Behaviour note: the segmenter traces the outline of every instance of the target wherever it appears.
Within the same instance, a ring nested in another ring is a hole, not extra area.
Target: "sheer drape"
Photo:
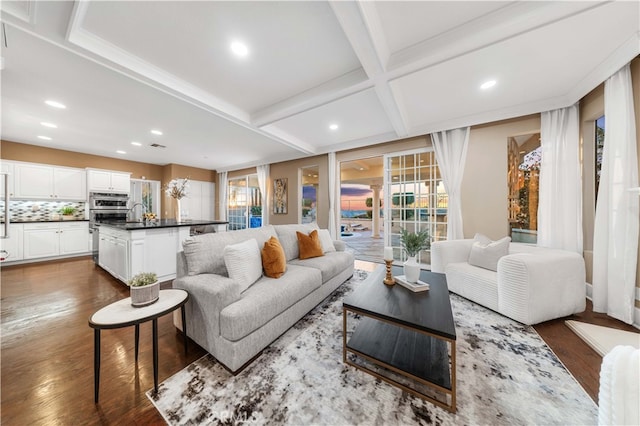
[[[219,220],[223,221],[227,221],[227,205],[228,201],[227,198],[228,186],[227,171],[223,172],[218,173],[219,197],[220,195],[219,204]]]
[[[265,226],[269,224],[269,212],[267,207],[268,193],[268,186],[269,172],[270,168],[269,164],[257,166],[257,173],[259,186],[261,193],[262,217],[262,226]]]
[[[336,156],[335,152],[330,152],[328,155],[328,167],[329,199],[329,216],[328,229],[333,239],[337,239],[338,237],[336,222],[336,211],[335,206],[337,189],[336,186]]]
[[[605,82],[605,114],[606,126],[602,165],[595,219],[593,259],[593,311],[604,312],[613,317],[630,324],[633,322],[634,298],[637,261],[639,222],[639,196],[629,189],[638,187],[638,171],[635,122],[630,66],[629,63]]]
[[[579,121],[579,106],[577,102],[574,106],[541,113],[541,136],[542,158],[540,169],[539,188],[538,223],[538,239],[537,244],[540,246],[567,250],[576,252],[582,255],[583,249],[582,205],[582,182],[580,156]]]
[[[433,133],[431,136],[438,165],[448,197],[447,230],[447,240],[464,238],[461,199],[461,185],[464,172],[469,136],[469,127]]]

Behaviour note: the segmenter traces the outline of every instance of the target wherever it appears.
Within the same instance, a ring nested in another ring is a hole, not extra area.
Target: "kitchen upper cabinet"
[[[9,196],[13,198],[15,195],[15,172],[14,163],[4,160],[0,161],[0,172],[9,174],[8,180],[9,184]],[[0,197],[4,199],[5,193],[5,181],[6,177],[0,180]]]
[[[14,174],[15,198],[20,199],[45,199],[50,200],[55,199],[64,201],[69,200],[86,201],[86,170],[29,163],[14,163]]]
[[[89,192],[107,192],[130,193],[130,174],[127,173],[103,170],[88,169],[87,172],[88,188]]]

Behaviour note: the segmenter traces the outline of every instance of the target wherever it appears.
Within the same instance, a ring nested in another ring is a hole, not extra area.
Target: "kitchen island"
[[[98,265],[118,279],[126,283],[135,275],[142,272],[155,272],[160,282],[176,278],[176,254],[182,250],[182,241],[190,236],[192,228],[210,226],[214,227],[217,233],[226,230],[226,221],[211,221],[197,220],[177,222],[171,218],[153,221],[141,222],[104,222],[95,224],[99,239],[98,246]]]

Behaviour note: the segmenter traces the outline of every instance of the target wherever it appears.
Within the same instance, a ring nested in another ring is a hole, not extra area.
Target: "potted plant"
[[[142,307],[156,302],[159,297],[159,282],[155,273],[139,273],[130,279],[128,283],[130,287],[131,303],[133,307]]]
[[[407,261],[403,263],[404,274],[407,280],[412,283],[416,283],[418,281],[420,273],[420,266],[416,259],[417,254],[422,250],[430,248],[429,234],[427,230],[422,230],[417,233],[409,232],[405,229],[401,227],[400,234],[400,240],[402,248],[406,251],[408,257]]]
[[[65,220],[70,220],[74,218],[74,213],[75,215],[76,208],[72,206],[63,206],[59,211],[62,215],[62,219]]]

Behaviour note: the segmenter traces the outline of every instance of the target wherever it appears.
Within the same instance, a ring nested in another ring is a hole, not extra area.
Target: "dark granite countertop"
[[[142,222],[108,222],[96,223],[95,226],[106,226],[121,230],[128,230],[126,231],[160,228],[182,227],[187,226],[221,225],[229,223],[227,221],[201,220],[190,220],[178,222],[174,219],[159,219],[161,220]]]
[[[67,220],[67,219],[63,220],[61,219],[57,220],[49,219],[39,219],[37,220],[11,220],[10,223],[14,224],[35,223],[49,223],[53,222],[57,223],[62,222],[87,222],[90,220],[86,219],[71,219]],[[0,223],[4,223],[4,220],[0,220]]]

